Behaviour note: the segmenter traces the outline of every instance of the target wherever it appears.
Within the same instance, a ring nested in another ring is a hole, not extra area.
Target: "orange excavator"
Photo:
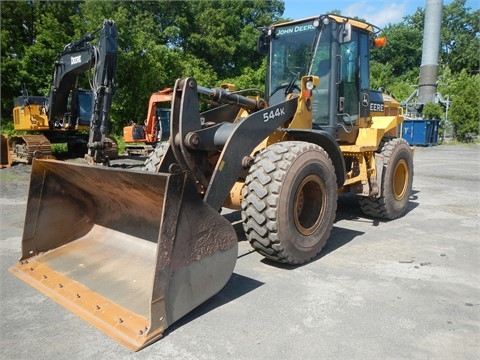
[[[171,113],[170,104],[172,100],[172,88],[168,88],[154,93],[150,96],[147,118],[144,125],[139,125],[133,122],[128,126],[124,126],[123,133],[125,144],[125,152],[129,155],[149,155],[154,149],[157,143],[168,139],[170,134],[169,128],[170,114]]]

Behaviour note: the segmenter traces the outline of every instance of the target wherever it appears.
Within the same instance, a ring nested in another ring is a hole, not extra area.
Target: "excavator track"
[[[49,140],[43,135],[23,135],[11,137],[9,141],[10,149],[12,150],[15,157],[26,160],[28,164],[31,164],[34,158],[53,158],[51,148],[51,144]]]

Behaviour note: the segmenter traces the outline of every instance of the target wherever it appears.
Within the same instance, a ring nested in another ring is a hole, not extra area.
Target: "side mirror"
[[[265,29],[262,29],[262,31],[257,40],[257,52],[260,54],[264,55],[268,53],[269,47],[270,38],[267,34]]]
[[[268,52],[269,39],[268,35],[264,34],[262,34],[258,37],[257,42],[257,51],[259,54],[266,55]]]
[[[340,28],[339,41],[341,43],[346,43],[351,41],[352,35],[352,29],[351,24],[347,22],[348,23],[344,23]]]

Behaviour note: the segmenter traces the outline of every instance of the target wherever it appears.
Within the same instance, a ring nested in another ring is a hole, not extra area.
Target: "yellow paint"
[[[48,119],[45,111],[45,107],[43,105],[33,104],[32,105],[22,106],[15,107],[13,112],[14,118],[14,129],[20,131],[28,131],[49,130]]]
[[[383,136],[390,132],[394,132],[393,136],[397,133],[397,129],[400,124],[403,123],[403,116],[373,116],[370,127],[364,128],[359,129],[358,139],[357,137],[356,145],[361,146],[372,146],[376,149],[380,143]]]

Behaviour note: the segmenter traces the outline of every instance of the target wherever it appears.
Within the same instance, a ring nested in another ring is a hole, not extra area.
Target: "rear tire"
[[[359,201],[360,208],[365,215],[377,218],[392,220],[397,218],[403,215],[408,207],[409,199],[412,190],[413,176],[413,159],[412,154],[407,142],[403,139],[399,138],[383,138],[378,151],[384,156],[384,162],[385,166],[381,184],[381,197],[361,197]]]
[[[317,145],[304,142],[291,141],[275,144],[265,149],[257,156],[246,178],[243,190],[242,211],[243,227],[252,247],[264,256],[275,261],[293,264],[301,264],[315,257],[326,243],[332,229],[337,206],[337,185],[334,167],[327,153]]]

